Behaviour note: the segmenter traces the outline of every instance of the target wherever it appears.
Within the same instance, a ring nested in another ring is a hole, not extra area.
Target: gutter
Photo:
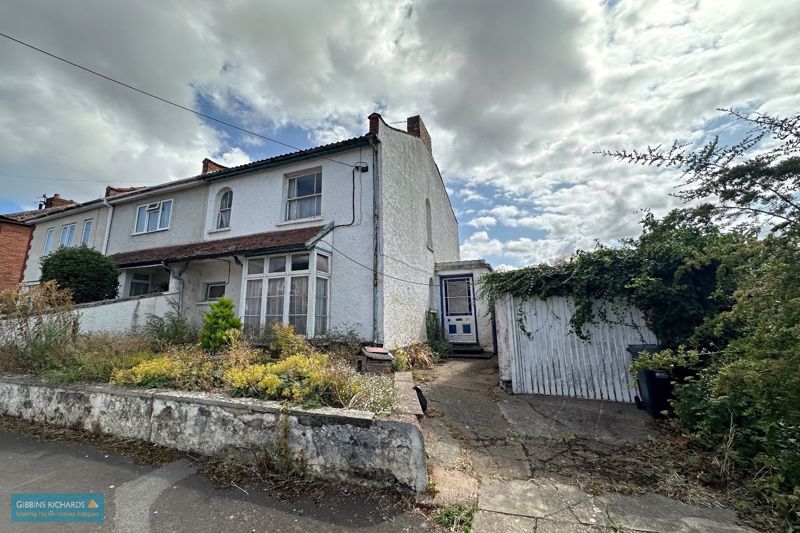
[[[379,185],[378,158],[378,149],[371,136],[368,141],[373,150],[373,169],[372,184],[373,206],[373,284],[372,292],[373,294],[373,322],[372,326],[373,334],[373,344],[382,344],[379,328],[380,294],[379,286],[380,282],[379,278],[380,258],[380,210],[378,189]]]
[[[109,208],[107,216],[107,220],[103,244],[100,252],[104,255],[106,255],[108,244],[109,244],[112,221],[114,210],[114,206],[108,203],[107,198],[103,197],[103,205]]]
[[[182,277],[183,273],[187,270],[190,262],[187,260],[181,270],[176,272],[166,261],[162,261],[161,264],[164,268],[170,272],[171,276],[179,282],[179,304],[178,308],[181,313],[184,309],[183,300],[184,302],[184,289],[185,281]]]

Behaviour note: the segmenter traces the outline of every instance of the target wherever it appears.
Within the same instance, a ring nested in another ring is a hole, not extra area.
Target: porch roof
[[[308,248],[330,226],[314,226],[280,231],[267,232],[224,239],[217,239],[179,245],[159,247],[127,252],[121,252],[110,256],[118,267],[129,267],[159,264],[163,262],[183,261],[197,259],[207,259],[242,254],[264,253],[273,251]]]

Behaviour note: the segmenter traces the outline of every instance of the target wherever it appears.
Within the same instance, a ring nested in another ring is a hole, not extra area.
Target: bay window
[[[253,258],[249,259],[246,266],[244,283],[243,320],[246,332],[252,334],[274,323],[291,324],[297,333],[309,337],[326,333],[328,325],[329,279],[329,256],[316,251],[312,251]]]

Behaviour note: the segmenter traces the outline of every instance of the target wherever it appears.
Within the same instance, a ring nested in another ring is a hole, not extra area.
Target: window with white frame
[[[230,220],[232,207],[233,193],[231,189],[225,189],[220,196],[217,217],[216,229],[224,229],[230,227]]]
[[[321,170],[300,175],[289,176],[287,179],[287,195],[286,220],[297,220],[321,216],[322,176]]]
[[[52,251],[55,228],[48,228],[45,239],[43,254],[48,255]]]
[[[76,223],[62,225],[60,238],[59,245],[63,247],[70,247],[74,245],[75,241]]]
[[[173,200],[165,200],[143,205],[137,206],[137,214],[134,234],[146,233],[168,229],[170,224],[171,215]]]
[[[212,282],[206,284],[205,291],[205,301],[215,300],[221,297],[225,296],[226,283],[222,282]]]
[[[311,251],[254,258],[249,259],[246,266],[243,293],[242,315],[245,331],[252,334],[274,323],[291,324],[297,333],[310,337],[324,333],[328,330],[330,257],[318,251]]]
[[[149,294],[151,285],[151,277],[150,273],[133,273],[131,279],[129,291],[129,296],[139,296]]]
[[[81,240],[81,244],[85,246],[89,246],[90,244],[91,233],[93,225],[93,219],[86,219],[84,221]]]

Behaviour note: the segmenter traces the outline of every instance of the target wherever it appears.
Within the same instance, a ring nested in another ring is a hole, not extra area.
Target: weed
[[[461,504],[454,504],[435,509],[432,514],[433,520],[439,525],[447,528],[453,532],[457,532],[470,533],[472,521],[477,508],[476,504],[465,505]]]

